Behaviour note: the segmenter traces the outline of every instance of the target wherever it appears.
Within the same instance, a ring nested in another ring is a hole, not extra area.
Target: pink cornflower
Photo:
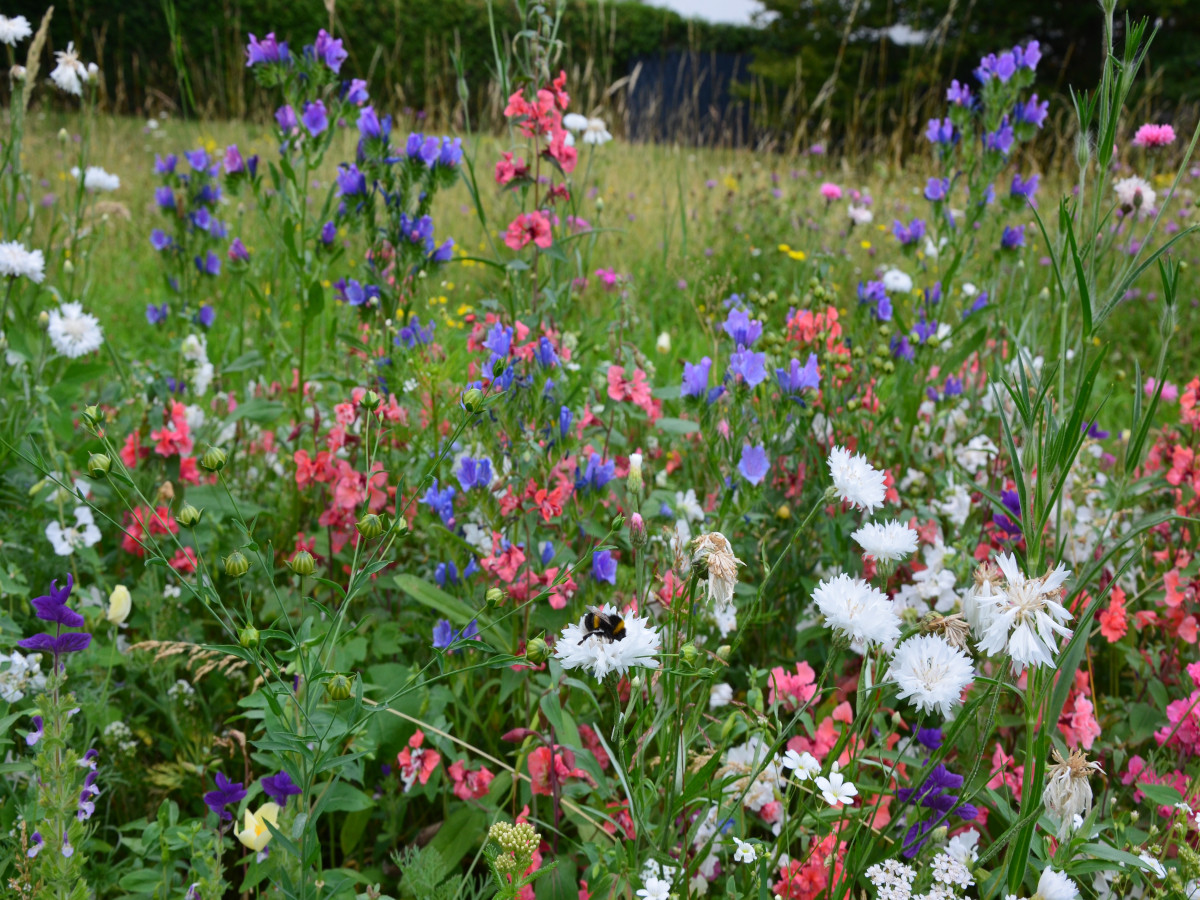
[[[821,183],[820,190],[822,197],[831,202],[841,199],[842,195],[842,189],[837,185],[831,182]]]
[[[1134,147],[1162,147],[1173,143],[1177,136],[1172,126],[1168,124],[1159,125],[1148,123],[1140,126],[1136,132],[1132,142]]]
[[[550,248],[552,241],[551,223],[545,213],[539,210],[529,213],[524,213],[520,215],[510,223],[505,239],[506,245],[515,252],[527,247],[530,242],[543,249]]]

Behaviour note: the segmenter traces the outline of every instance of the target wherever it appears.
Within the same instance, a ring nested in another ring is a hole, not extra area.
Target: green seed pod
[[[217,472],[223,469],[226,463],[226,455],[224,451],[219,448],[211,445],[198,462],[200,467],[208,471]]]
[[[378,409],[381,404],[381,398],[374,390],[368,390],[361,399],[361,406],[369,412],[373,412]]]
[[[690,667],[695,666],[700,656],[699,652],[694,643],[688,642],[681,647],[680,655],[684,663]]]
[[[545,640],[540,637],[536,637],[528,642],[525,655],[528,661],[534,665],[540,665],[548,660],[551,654],[550,649]]]
[[[292,572],[301,576],[310,576],[314,574],[316,568],[315,559],[309,551],[301,549],[288,561],[288,565]]]
[[[242,628],[239,634],[239,644],[244,648],[249,649],[257,647],[260,643],[260,634],[257,628],[248,624]]]
[[[190,504],[185,504],[179,511],[176,517],[178,522],[186,528],[194,528],[201,521],[204,511]]]
[[[385,523],[379,515],[371,513],[366,513],[356,524],[356,529],[364,538],[369,539],[377,538],[385,532],[386,528]]]
[[[111,459],[108,455],[100,453],[92,453],[89,457],[87,465],[87,469],[90,476],[97,479],[106,477],[111,469],[112,463]]]
[[[467,412],[473,415],[482,411],[484,403],[484,396],[482,391],[477,388],[471,388],[464,393],[462,399],[463,405]]]
[[[336,674],[327,679],[325,683],[325,691],[326,695],[331,701],[338,702],[348,700],[353,694],[353,678],[344,674]]]
[[[488,589],[485,596],[486,604],[489,609],[494,609],[498,607],[503,603],[507,596],[506,592],[496,586]]]
[[[245,575],[249,570],[252,564],[240,550],[235,550],[223,559],[223,565],[225,573],[235,578],[239,578]]]

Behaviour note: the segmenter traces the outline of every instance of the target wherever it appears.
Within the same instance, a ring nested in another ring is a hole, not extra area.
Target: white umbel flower
[[[816,777],[815,784],[828,804],[835,807],[845,804],[850,804],[858,794],[858,790],[854,784],[845,780],[844,776],[839,772],[833,770],[828,777],[820,776]]]
[[[1062,586],[1068,577],[1068,571],[1061,565],[1043,577],[1030,579],[1021,572],[1013,554],[1004,554],[997,561],[1006,580],[1002,593],[990,597],[979,613],[984,634],[979,642],[980,649],[993,656],[1006,653],[1011,656],[1014,672],[1029,666],[1053,666],[1059,636],[1070,639],[1073,631],[1063,625],[1073,617],[1059,601]]]
[[[918,535],[916,531],[896,520],[881,524],[874,522],[866,524],[853,533],[852,537],[863,549],[864,554],[878,561],[902,561],[917,550]]]
[[[13,46],[32,35],[32,28],[26,17],[22,15],[11,17],[0,15],[0,43]]]
[[[44,278],[44,257],[41,250],[29,250],[18,241],[0,242],[0,277],[24,277],[35,283],[41,283]]]
[[[899,699],[909,699],[920,712],[931,712],[937,708],[944,717],[950,717],[954,708],[960,701],[962,691],[974,682],[974,667],[966,654],[952,646],[945,638],[936,634],[921,634],[907,639],[897,648],[888,670],[887,678],[899,685]]]
[[[103,332],[98,320],[95,316],[83,312],[82,305],[78,302],[63,303],[59,309],[50,311],[47,333],[52,345],[57,352],[69,358],[78,358],[96,350],[103,344]]]
[[[701,535],[692,541],[693,553],[693,564],[706,564],[708,575],[707,586],[709,599],[717,609],[724,609],[731,605],[738,578],[737,568],[744,563],[734,555],[729,541],[719,532],[712,532]]]
[[[82,85],[87,82],[89,77],[87,69],[80,59],[72,41],[66,51],[56,51],[56,66],[50,73],[51,80],[64,92],[78,96],[82,94]]]
[[[88,166],[83,175],[85,189],[93,193],[112,192],[120,188],[120,177],[97,166]],[[71,172],[72,176],[77,179],[80,177],[80,171],[78,167],[72,167]]]
[[[937,854],[932,862],[933,878],[936,881],[951,887],[956,886],[964,889],[973,885],[973,879],[967,866],[946,852],[944,851]]]
[[[578,622],[567,625],[555,645],[555,657],[559,659],[564,669],[588,668],[599,681],[613,671],[619,676],[624,676],[631,667],[657,668],[660,664],[657,657],[663,640],[657,629],[649,625],[649,620],[639,615],[623,616],[625,627],[623,640],[611,640],[601,635],[589,635],[584,616]],[[615,616],[619,613],[615,606],[607,605],[602,608],[602,614]]]
[[[57,520],[51,521],[45,528],[46,537],[52,544],[55,554],[61,556],[69,556],[81,547],[91,547],[100,541],[102,535],[95,523],[91,509],[86,506],[79,506],[74,509],[75,525],[65,527]]]
[[[877,589],[860,579],[854,579],[843,573],[832,579],[820,583],[813,593],[813,598],[827,625],[843,634],[853,642],[891,647],[898,640],[900,633],[900,620],[890,600]]]
[[[842,501],[870,512],[884,504],[886,491],[884,475],[872,467],[863,455],[853,454],[843,447],[837,446],[831,450],[828,461],[835,491]]]
[[[613,136],[608,132],[606,121],[596,118],[589,118],[585,128],[583,129],[582,140],[585,145],[602,145],[612,140]]]
[[[1033,900],[1076,900],[1079,896],[1078,887],[1069,877],[1062,873],[1047,867],[1040,876],[1036,893],[1034,895]]]

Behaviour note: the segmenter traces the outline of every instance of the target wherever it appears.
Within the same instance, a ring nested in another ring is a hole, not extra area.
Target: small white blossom
[[[596,118],[589,118],[583,131],[582,138],[583,143],[587,145],[602,145],[612,140],[612,134],[607,130],[607,125],[603,120]]]
[[[969,870],[966,865],[946,852],[940,852],[935,857],[932,863],[932,871],[934,880],[948,886],[956,886],[962,888],[970,887],[974,882]]]
[[[886,291],[890,293],[908,293],[912,291],[913,287],[913,279],[901,270],[894,268],[890,268],[883,273],[881,280]]]
[[[27,18],[22,15],[11,17],[0,15],[0,43],[13,46],[32,35],[32,28]]]
[[[701,535],[693,540],[693,564],[706,563],[708,573],[707,586],[708,598],[716,609],[725,609],[731,604],[738,578],[737,568],[744,563],[733,554],[729,541],[719,532],[712,532]]]
[[[732,701],[734,692],[732,686],[727,683],[720,683],[712,686],[710,690],[709,707],[713,709],[721,708],[727,706]]]
[[[53,546],[55,554],[61,556],[69,556],[81,547],[91,547],[100,541],[102,534],[95,524],[91,509],[86,506],[77,506],[74,510],[75,525],[65,526],[55,519],[44,528],[46,536]]]
[[[873,213],[870,208],[865,206],[851,203],[848,207],[847,213],[851,221],[854,225],[865,225],[870,224],[873,220]]]
[[[852,537],[863,549],[864,554],[878,561],[902,561],[916,551],[918,540],[917,531],[895,520],[881,524],[874,522],[866,524],[854,532]]]
[[[840,805],[852,803],[858,792],[854,784],[846,781],[843,775],[839,772],[833,770],[828,777],[822,776],[815,777],[815,785],[829,805],[836,807]]]
[[[90,166],[83,172],[84,186],[87,191],[98,193],[116,191],[120,186],[120,177],[97,166]],[[72,167],[71,172],[72,176],[78,180],[80,176],[80,171],[78,167]]]
[[[637,896],[646,900],[669,900],[671,891],[671,883],[654,877],[644,879],[644,886],[636,892]]]
[[[803,782],[820,774],[821,768],[820,762],[808,751],[800,753],[793,749],[789,749],[782,755],[782,763],[785,768],[794,770],[796,779]]]
[[[82,94],[82,85],[88,81],[88,70],[80,60],[72,42],[70,42],[66,51],[55,51],[56,66],[50,73],[51,80],[64,92],[78,96]]]
[[[1040,876],[1035,896],[1043,900],[1075,900],[1079,895],[1078,888],[1072,880],[1064,874],[1047,867]]]
[[[736,837],[732,838],[736,847],[734,858],[735,862],[748,863],[753,863],[757,858],[757,853],[755,847],[751,844]]]

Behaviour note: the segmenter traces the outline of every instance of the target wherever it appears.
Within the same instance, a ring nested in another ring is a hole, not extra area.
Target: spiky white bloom
[[[0,243],[0,277],[24,277],[35,283],[41,283],[44,278],[44,257],[41,250],[29,250],[19,242],[10,241]]]
[[[789,749],[783,754],[782,765],[788,769],[793,770],[798,781],[805,781],[818,775],[821,770],[821,763],[808,751],[800,753],[793,749]]]
[[[1154,207],[1156,199],[1156,193],[1148,181],[1138,176],[1131,176],[1114,183],[1114,192],[1120,205],[1124,207],[1139,208],[1139,215],[1148,215],[1150,210]]]
[[[578,113],[566,113],[562,119],[562,125],[565,129],[576,132],[580,132],[586,129],[589,121],[587,117]]]
[[[907,273],[895,268],[890,268],[883,273],[881,280],[886,291],[890,293],[908,293],[912,291],[913,287],[913,279]]]
[[[985,599],[976,598],[983,635],[979,643],[980,649],[992,656],[1008,653],[1016,672],[1028,666],[1053,666],[1059,636],[1070,639],[1072,631],[1063,624],[1073,617],[1059,601],[1061,589],[1070,573],[1061,565],[1043,577],[1029,579],[1020,571],[1015,556],[1005,553],[996,560],[1005,578],[1004,590]]]
[[[646,900],[669,900],[671,891],[671,883],[652,876],[644,880],[644,886],[636,892],[637,896]]]
[[[78,96],[82,94],[82,85],[88,81],[88,70],[80,60],[72,42],[70,42],[66,51],[56,51],[56,66],[50,73],[51,80],[64,92]]]
[[[116,191],[120,186],[120,177],[108,172],[101,167],[95,166],[90,166],[83,172],[84,186],[86,190],[96,193]],[[77,179],[80,177],[80,171],[78,167],[72,167],[71,172],[72,176]]]
[[[915,530],[895,520],[884,523],[871,522],[864,525],[854,532],[852,537],[863,549],[864,554],[880,561],[900,561],[905,559],[917,550],[918,536]]]
[[[702,522],[705,517],[704,509],[699,503],[695,490],[691,487],[685,492],[676,492],[675,498],[676,502],[676,513],[683,518],[690,522]]]
[[[844,804],[852,803],[859,792],[853,783],[846,781],[845,777],[838,771],[832,771],[828,777],[822,776],[816,776],[815,781],[816,788],[821,791],[823,797],[828,804],[835,807]]]
[[[1079,895],[1078,887],[1068,876],[1047,866],[1042,873],[1039,879],[1037,890],[1034,896],[1034,900],[1076,900]]]
[[[736,847],[734,858],[735,862],[752,863],[757,859],[757,853],[755,847],[751,844],[736,837],[732,838]]]
[[[733,554],[729,541],[719,532],[712,532],[701,535],[693,540],[693,564],[706,564],[708,574],[707,585],[708,597],[716,609],[724,609],[731,605],[738,578],[737,568],[744,563]]]
[[[920,634],[907,639],[896,649],[887,673],[887,678],[899,685],[899,699],[909,699],[919,711],[929,712],[938,709],[944,717],[950,717],[954,708],[960,701],[962,691],[974,681],[974,666],[967,655],[954,647],[942,636],[935,634]]]
[[[945,851],[937,854],[932,863],[932,871],[934,880],[948,886],[969,887],[974,883],[968,867]]]
[[[47,334],[55,350],[68,358],[77,358],[97,350],[103,343],[103,332],[98,320],[95,316],[83,312],[82,304],[78,302],[63,303],[59,309],[50,311]]]
[[[589,118],[582,134],[582,140],[585,145],[594,145],[599,146],[611,141],[613,137],[607,128],[607,123],[603,120],[596,118]]]
[[[870,512],[883,505],[886,493],[885,479],[883,474],[872,467],[865,457],[859,454],[851,454],[845,447],[835,446],[831,451],[827,461],[831,474],[835,491],[842,501]]]
[[[79,547],[91,547],[100,541],[102,535],[95,523],[91,509],[86,506],[79,506],[74,509],[75,524],[64,527],[59,521],[53,520],[45,528],[46,536],[53,546],[55,554],[61,556],[71,556]]]
[[[974,633],[979,636],[988,621],[984,617],[1002,591],[1002,574],[998,567],[988,561],[975,568],[973,584],[962,594],[962,611]]]
[[[873,213],[868,207],[851,203],[848,207],[848,215],[854,225],[865,225],[870,224],[873,220]]]
[[[32,28],[26,17],[22,15],[11,17],[0,15],[0,43],[14,46],[19,42],[31,36]]]
[[[588,635],[584,615],[578,622],[567,625],[555,645],[555,657],[559,659],[564,669],[588,668],[599,681],[612,671],[622,677],[632,667],[656,668],[660,665],[657,657],[663,640],[657,629],[649,625],[649,619],[636,615],[624,616],[625,636],[620,640],[612,640],[600,635]],[[603,606],[602,613],[612,616],[618,615],[618,609],[611,604]]]
[[[890,600],[877,589],[860,579],[854,579],[843,573],[830,580],[822,581],[814,591],[812,596],[827,625],[843,634],[853,642],[867,644],[878,644],[886,648],[894,645],[900,634],[900,620]]]

